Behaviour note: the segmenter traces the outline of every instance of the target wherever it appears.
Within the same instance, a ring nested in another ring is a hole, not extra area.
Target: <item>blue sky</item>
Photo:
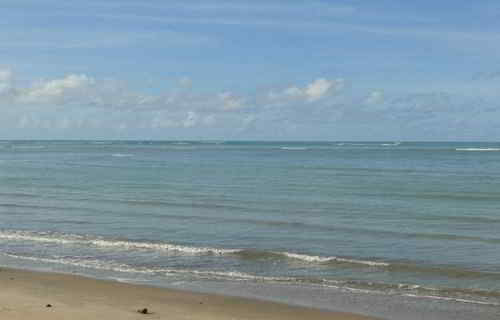
[[[354,140],[500,140],[500,3],[496,1],[300,1],[221,1],[168,1],[91,0],[81,1],[2,0],[0,28],[0,138],[163,139],[275,139]]]

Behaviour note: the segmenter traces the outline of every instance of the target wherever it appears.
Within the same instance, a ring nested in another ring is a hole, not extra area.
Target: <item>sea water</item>
[[[251,296],[325,308],[342,308],[396,319],[408,307],[434,309],[427,317],[445,318],[438,312],[443,304],[450,319],[471,316],[494,320],[500,307],[500,143],[457,142],[270,142],[213,141],[0,141],[0,265],[83,274],[88,276],[187,289]],[[399,312],[378,309],[391,304],[404,305]],[[349,299],[339,303],[339,291],[345,293]]]

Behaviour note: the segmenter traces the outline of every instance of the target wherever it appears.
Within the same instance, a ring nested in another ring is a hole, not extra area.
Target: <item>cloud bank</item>
[[[305,139],[350,140],[452,140],[500,139],[500,105],[496,99],[455,94],[444,91],[412,93],[391,93],[386,90],[359,88],[343,79],[315,78],[305,83],[261,89],[250,94],[227,91],[207,93],[196,89],[196,81],[186,77],[180,79],[177,87],[154,94],[136,92],[121,81],[97,78],[84,74],[69,74],[60,78],[36,80],[20,86],[16,80],[18,76],[10,69],[4,67],[0,72],[0,133],[6,138],[109,138],[166,139],[175,138],[198,139]]]

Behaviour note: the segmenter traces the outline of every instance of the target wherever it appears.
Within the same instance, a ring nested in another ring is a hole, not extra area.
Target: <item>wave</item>
[[[500,148],[457,148],[454,150],[459,151],[469,151],[473,152],[490,151],[500,151]]]
[[[29,256],[10,253],[1,253],[10,258],[27,260],[39,263],[43,263],[69,265],[77,267],[97,269],[100,270],[141,274],[152,274],[173,275],[180,274],[193,275],[199,278],[221,279],[234,280],[245,280],[264,281],[269,282],[273,281],[280,282],[293,282],[296,278],[288,277],[272,277],[253,275],[247,273],[235,271],[231,271],[193,270],[186,269],[160,268],[133,266],[127,264],[110,261],[104,261],[87,257],[55,257],[49,258]]]
[[[347,143],[337,143],[337,146],[397,146],[401,145],[401,142],[383,143],[349,143],[345,142]]]
[[[384,143],[380,145],[382,146],[397,146],[401,145],[401,142],[395,142],[393,143]]]
[[[128,250],[150,250],[162,252],[172,252],[180,254],[197,255],[230,255],[237,256],[248,259],[286,259],[297,260],[309,263],[332,264],[336,263],[361,265],[373,267],[386,267],[390,265],[384,262],[354,259],[332,256],[321,256],[296,253],[266,250],[244,249],[237,249],[189,246],[167,243],[162,243],[144,242],[124,240],[112,240],[100,238],[93,238],[85,236],[69,234],[42,232],[18,231],[0,231],[0,239],[15,241],[29,241],[41,243],[52,243],[64,245],[70,245],[93,246],[99,248],[110,248]]]
[[[246,259],[260,260],[258,259],[269,259],[282,260],[286,259],[291,260],[296,260],[308,263],[319,264],[350,264],[377,267],[384,267],[389,266],[389,263],[374,261],[354,259],[344,258],[333,256],[322,256],[302,254],[289,252],[273,251],[264,250],[246,249],[240,249],[231,253]]]
[[[35,146],[19,146],[19,145],[17,146],[15,145],[11,147],[14,149],[43,149],[47,147],[43,145]]]
[[[132,154],[126,154],[117,153],[110,155],[113,157],[131,157],[135,156]]]
[[[21,259],[35,262],[40,263],[59,264],[66,265],[110,271],[124,272],[133,273],[146,273],[150,274],[153,272],[143,268],[143,270],[131,267],[125,264],[122,264],[110,262],[104,262],[100,260],[94,259],[84,259],[76,257],[60,257],[48,258],[28,256],[21,255],[10,253],[1,253],[5,256],[16,259]]]
[[[323,256],[283,251],[231,248],[198,247],[161,242],[145,242],[129,240],[109,239],[72,234],[67,234],[52,232],[8,231],[0,231],[0,240],[15,241],[27,241],[39,243],[93,247],[99,249],[126,250],[143,250],[169,254],[180,255],[230,256],[250,260],[256,260],[295,261],[303,263],[335,267],[374,268],[378,269],[382,272],[415,273],[439,275],[452,279],[483,279],[500,280],[500,273],[477,270],[471,270],[449,265],[436,265],[424,264],[416,262],[382,261],[378,259],[361,259],[348,257],[328,256]]]
[[[37,194],[32,193],[14,192],[0,192],[0,196],[10,197],[19,198],[36,198],[41,197]]]
[[[389,263],[373,261],[353,259],[334,257],[329,257],[315,256],[293,253],[286,252],[280,253],[289,258],[301,260],[308,262],[323,263],[339,263],[361,265],[381,267],[386,267],[390,265]]]
[[[420,298],[420,299],[424,298],[436,300],[441,300],[455,302],[471,304],[475,304],[493,306],[500,306],[500,303],[498,303],[483,301],[473,300],[460,298],[446,297],[439,296],[433,295],[427,295],[407,294],[403,294],[404,296],[416,298]]]
[[[281,150],[298,151],[302,151],[309,150],[309,148],[303,147],[280,147]]]
[[[126,250],[135,249],[140,249],[160,251],[171,251],[189,254],[206,254],[219,255],[228,254],[239,250],[225,249],[221,249],[205,247],[195,247],[164,243],[141,242],[121,240],[110,240],[99,238],[90,238],[85,236],[70,234],[40,232],[40,233],[25,231],[8,231],[6,232],[0,232],[0,239],[3,239],[17,241],[30,241],[44,243],[52,243],[68,245],[89,245],[100,248],[121,248]]]
[[[415,273],[424,274],[428,274],[444,276],[448,278],[459,279],[488,279],[498,281],[500,280],[500,272],[480,271],[465,269],[461,268],[451,265],[429,265],[414,263],[401,263],[395,262],[387,265],[387,270],[393,272],[401,272],[415,274]]]
[[[500,292],[465,288],[437,288],[408,283],[385,283],[368,281],[344,280],[304,277],[264,276],[235,271],[200,270],[137,266],[111,261],[98,260],[91,257],[65,256],[39,257],[7,253],[0,254],[15,259],[20,259],[38,263],[62,265],[105,271],[133,274],[140,274],[154,276],[186,276],[200,280],[211,280],[246,281],[295,285],[305,285],[336,289],[352,292],[374,293],[392,295],[400,295],[414,298],[440,300],[456,302],[495,306],[499,306]]]

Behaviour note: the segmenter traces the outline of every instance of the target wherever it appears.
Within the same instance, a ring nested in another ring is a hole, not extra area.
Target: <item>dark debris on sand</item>
[[[141,309],[137,310],[138,313],[143,314],[150,314],[149,310],[146,308]]]

